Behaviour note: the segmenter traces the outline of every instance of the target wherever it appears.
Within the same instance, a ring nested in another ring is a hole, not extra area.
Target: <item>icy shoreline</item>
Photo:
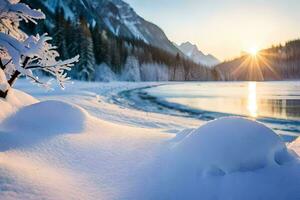
[[[57,91],[46,93],[21,81],[17,87],[39,99],[28,98],[21,107],[9,113],[0,122],[0,199],[48,199],[150,199],[200,199],[209,200],[216,199],[229,200],[250,199],[298,200],[300,196],[299,192],[300,180],[299,174],[300,160],[291,150],[299,151],[299,141],[294,142],[288,149],[277,135],[262,125],[248,120],[232,118],[212,122],[203,126],[204,122],[197,120],[140,111],[115,103],[113,98],[118,98],[118,94],[123,91],[141,87],[155,86],[162,83],[88,83],[76,82],[68,87],[66,91]],[[13,105],[14,101],[4,102],[0,100],[1,108]],[[16,90],[15,97],[25,99]]]
[[[201,110],[196,109],[192,108],[176,103],[169,102],[162,98],[154,96],[148,93],[147,90],[154,87],[159,87],[160,85],[156,86],[151,86],[129,90],[123,91],[119,93],[119,97],[123,97],[123,101],[115,103],[129,103],[128,107],[141,110],[147,112],[152,112],[166,114],[176,116],[192,118],[197,119],[204,121],[208,121],[216,119],[221,117],[232,116],[232,115],[224,113]],[[283,137],[286,142],[290,142],[296,139],[299,135],[299,130],[294,127],[300,122],[289,120],[283,120],[272,118],[261,118],[256,119],[270,127],[276,132]],[[241,115],[240,117],[245,117]]]

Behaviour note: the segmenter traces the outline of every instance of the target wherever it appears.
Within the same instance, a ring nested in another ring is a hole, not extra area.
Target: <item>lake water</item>
[[[163,107],[174,110],[174,113],[182,112],[186,115],[188,114],[194,117],[206,119],[213,119],[222,116],[234,115],[243,116],[254,118],[266,124],[275,130],[286,135],[299,135],[300,131],[300,82],[295,81],[291,82],[206,82],[184,83],[166,85],[145,89],[143,89],[143,94],[148,96],[148,98],[157,103],[162,108],[159,110],[164,110]]]

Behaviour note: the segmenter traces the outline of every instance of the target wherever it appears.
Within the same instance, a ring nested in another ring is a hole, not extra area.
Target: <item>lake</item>
[[[299,136],[300,130],[300,81],[292,81],[290,82],[195,82],[172,84],[167,84],[156,87],[141,89],[138,93],[143,99],[155,104],[159,109],[155,110],[152,106],[143,106],[143,108],[152,111],[164,112],[170,114],[188,116],[205,120],[209,120],[224,116],[243,116],[253,118],[264,123],[279,133],[288,136]]]

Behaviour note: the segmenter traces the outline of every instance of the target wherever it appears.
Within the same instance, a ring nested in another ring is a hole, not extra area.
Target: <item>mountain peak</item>
[[[201,51],[199,49],[197,46],[198,45],[193,44],[190,42],[185,42],[178,46],[178,47],[187,57],[191,59],[195,62],[199,64],[201,64],[210,67],[214,66],[220,63],[220,62],[217,58],[210,54],[206,55]]]
[[[196,47],[198,46],[189,42],[185,42],[180,45],[178,46],[181,48],[187,49],[191,51],[199,51],[198,47]]]
[[[192,46],[197,47],[197,46],[188,41],[187,42],[183,42],[180,46]]]

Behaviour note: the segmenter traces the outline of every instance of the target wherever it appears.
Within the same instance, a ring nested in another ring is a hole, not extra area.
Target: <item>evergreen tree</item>
[[[102,31],[99,29],[97,23],[91,30],[93,42],[94,48],[94,52],[96,64],[106,63],[110,63],[110,61],[108,59],[108,44],[107,37],[104,31]]]
[[[181,56],[179,53],[174,55],[164,50],[146,43],[144,41],[136,39],[117,36],[112,33],[108,30],[103,30],[99,24],[94,24],[94,26],[88,26],[88,22],[85,18],[79,16],[86,16],[81,12],[75,12],[72,19],[65,19],[64,11],[59,0],[57,4],[58,5],[52,21],[49,21],[55,26],[50,28],[50,23],[41,24],[38,28],[43,31],[37,31],[37,28],[32,30],[32,27],[27,27],[28,32],[32,31],[39,32],[44,32],[48,28],[54,37],[54,43],[63,58],[79,54],[81,56],[80,63],[75,66],[68,74],[73,78],[83,80],[88,80],[90,81],[95,79],[95,64],[99,65],[103,63],[107,64],[113,72],[120,74],[124,70],[127,58],[130,57],[135,57],[140,65],[145,64],[158,64],[168,66],[169,75],[170,79],[174,79],[184,73],[184,77],[189,79],[197,69],[197,76],[211,76],[212,71],[203,70],[204,67],[196,64],[186,58]],[[288,56],[289,60],[292,61],[291,56]],[[191,68],[195,69],[194,72]]]
[[[79,24],[78,22],[77,29],[78,32],[76,42],[78,44],[77,49],[79,53],[81,59],[77,66],[77,78],[81,80],[85,80],[90,81],[94,80],[95,59],[93,43],[92,36],[86,20],[84,17],[80,17]]]
[[[66,31],[65,33],[66,24],[64,16],[64,11],[62,8],[58,7],[57,8],[55,14],[55,25],[53,31],[53,42],[56,47],[57,47],[57,51],[60,53],[61,57],[65,59],[66,58],[68,57],[68,54],[66,42]]]

